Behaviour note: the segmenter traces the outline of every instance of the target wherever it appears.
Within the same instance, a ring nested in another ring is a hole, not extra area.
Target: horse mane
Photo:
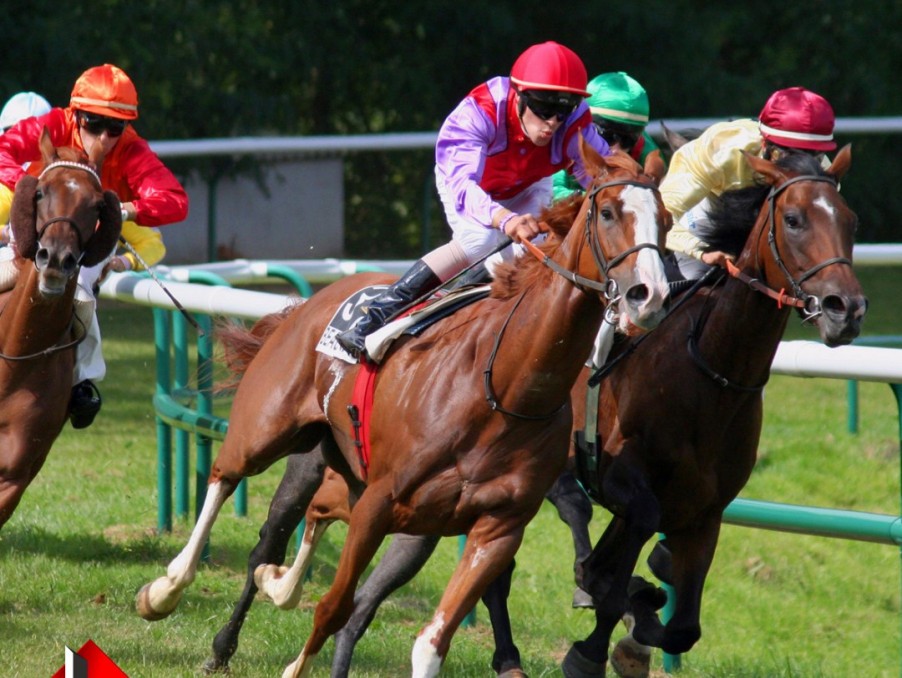
[[[756,222],[762,206],[771,189],[770,185],[758,179],[753,186],[731,190],[711,199],[707,215],[711,222],[711,232],[706,238],[707,245],[703,251],[721,251],[737,256],[741,253],[750,233]],[[802,153],[787,153],[774,163],[779,168],[797,175],[803,174],[807,175],[826,176],[826,172],[812,155]]]

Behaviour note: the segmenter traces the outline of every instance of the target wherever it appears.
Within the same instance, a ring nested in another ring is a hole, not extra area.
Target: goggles
[[[641,132],[629,131],[621,127],[614,127],[604,123],[595,122],[595,127],[604,140],[611,146],[618,145],[623,151],[628,152],[633,148],[638,141]]]
[[[77,111],[77,119],[80,126],[92,135],[99,136],[106,131],[110,137],[118,137],[123,134],[128,124],[127,120],[117,118],[113,118],[85,111]]]
[[[533,95],[521,92],[521,96],[524,98],[526,105],[536,116],[545,121],[549,121],[553,118],[560,122],[564,122],[575,110],[579,104],[579,100],[574,101],[570,100],[561,101],[560,99],[553,101],[542,100]]]

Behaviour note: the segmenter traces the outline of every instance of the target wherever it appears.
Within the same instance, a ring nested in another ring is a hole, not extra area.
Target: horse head
[[[613,282],[615,307],[621,314],[619,321],[622,329],[627,329],[630,324],[645,330],[654,328],[666,314],[669,292],[662,259],[666,234],[672,223],[669,212],[665,209],[657,187],[666,169],[658,151],[648,155],[644,169],[625,153],[619,152],[603,158],[581,139],[580,146],[586,167],[594,179],[586,194],[585,214],[586,234],[594,265],[604,281]]]
[[[770,189],[751,236],[756,242],[737,263],[739,269],[752,265],[758,270],[753,274],[774,290],[790,290],[804,320],[817,324],[822,341],[828,346],[847,344],[858,336],[867,308],[867,300],[852,267],[853,242],[858,219],[839,192],[839,182],[849,169],[851,161],[851,145],[846,145],[837,155],[831,166],[824,172],[815,158],[802,154],[791,154],[777,163],[750,155],[745,156],[755,171],[764,177]]]
[[[96,143],[90,155],[72,148],[54,148],[46,127],[39,139],[44,168],[38,177],[25,175],[17,183],[10,215],[10,221],[18,255],[23,258],[33,260],[39,277],[38,289],[44,296],[57,296],[62,294],[81,266],[91,266],[100,263],[113,251],[121,230],[120,204],[115,192],[102,190],[99,174],[105,151]]]

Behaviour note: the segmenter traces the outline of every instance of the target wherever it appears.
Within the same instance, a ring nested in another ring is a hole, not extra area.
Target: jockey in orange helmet
[[[672,157],[667,174],[661,185],[662,198],[673,219],[673,227],[667,237],[667,247],[674,252],[682,277],[692,279],[700,277],[710,265],[724,265],[729,255],[719,251],[708,251],[705,239],[711,226],[706,214],[707,198],[719,195],[728,190],[751,186],[755,179],[753,171],[743,156],[742,151],[774,160],[782,153],[803,152],[821,156],[823,165],[830,166],[823,154],[836,148],[833,136],[835,117],[832,107],[824,97],[800,86],[775,91],[767,100],[757,120],[746,119],[714,124],[700,136],[678,149]]]
[[[365,337],[378,329],[412,301],[444,283],[503,244],[505,235],[517,242],[538,236],[541,230],[535,216],[551,199],[551,174],[568,167],[584,187],[589,181],[577,148],[580,134],[602,156],[610,153],[608,145],[594,127],[586,101],[587,72],[581,59],[571,49],[552,41],[531,46],[518,57],[508,77],[495,77],[474,88],[446,118],[437,136],[435,173],[438,192],[453,234],[451,241],[420,258],[400,279],[370,303],[368,313],[360,323],[337,337],[339,344],[354,357],[365,351]],[[515,256],[509,247],[503,258]]]
[[[54,147],[69,146],[89,151],[97,144],[102,144],[106,152],[100,174],[102,187],[116,192],[122,204],[123,236],[131,229],[144,229],[135,240],[144,242],[148,263],[156,263],[165,251],[160,236],[147,228],[185,220],[188,208],[187,194],[177,179],[132,127],[131,123],[138,118],[138,96],[134,85],[126,73],[114,65],[104,64],[87,70],[75,81],[68,108],[54,108],[44,115],[23,119],[0,136],[0,223],[7,223],[15,184],[25,171],[22,164],[30,163],[26,172],[36,175],[43,169],[39,141],[43,129],[47,129]],[[92,289],[102,272],[104,264],[80,269],[76,294],[76,312],[89,328],[87,338],[78,345],[74,386],[70,407],[70,419],[74,427],[81,428],[90,425],[100,408],[101,400],[93,381],[104,378],[106,369],[100,348],[100,335],[94,310],[96,303]],[[112,268],[126,268],[125,260],[117,259]]]

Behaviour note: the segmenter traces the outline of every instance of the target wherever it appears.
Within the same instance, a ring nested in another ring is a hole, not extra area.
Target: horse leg
[[[520,653],[513,639],[509,610],[507,603],[509,597],[513,572],[516,564],[514,558],[502,574],[490,583],[481,598],[489,613],[495,645],[492,661],[492,667],[500,678],[525,678],[522,668]]]
[[[155,621],[167,617],[177,607],[183,592],[194,580],[201,555],[219,511],[225,501],[234,491],[237,485],[237,481],[225,478],[220,478],[208,486],[204,504],[187,544],[179,554],[169,564],[166,575],[142,587],[136,598],[136,608],[139,615],[146,620]]]
[[[335,646],[331,674],[331,678],[344,678],[348,675],[354,648],[372,621],[379,606],[391,593],[410,581],[432,555],[439,541],[438,536],[416,536],[397,533],[394,537],[379,563],[354,596],[354,610],[348,621],[335,636]]]
[[[213,655],[204,665],[204,672],[227,671],[230,659],[237,649],[239,636],[245,619],[257,591],[254,574],[258,566],[267,563],[280,562],[284,559],[288,544],[309,503],[312,496],[322,479],[325,467],[321,452],[319,448],[308,454],[298,454],[289,456],[283,477],[271,502],[267,518],[260,531],[260,539],[249,556],[248,569],[245,586],[230,619],[215,636],[212,647]]]
[[[20,436],[21,443],[16,440],[16,436],[8,434],[3,442],[3,456],[0,460],[0,530],[13,514],[26,490],[41,469],[49,453],[50,444],[43,451],[39,449],[29,450],[24,442],[30,441],[31,435]]]
[[[671,654],[679,654],[689,651],[701,636],[700,611],[704,583],[713,560],[720,529],[720,515],[708,519],[700,526],[690,532],[668,534],[667,540],[673,555],[672,565],[673,569],[675,603],[673,615],[665,626],[661,624],[653,603],[644,599],[632,605],[636,619],[636,625],[632,636],[642,644],[658,647]]]
[[[629,608],[628,592],[631,578],[643,546],[654,534],[660,522],[660,505],[639,472],[633,471],[628,465],[615,463],[604,477],[603,489],[605,496],[623,517],[614,516],[589,557],[581,564],[582,586],[591,593],[595,601],[596,626],[587,638],[574,644],[566,656],[562,667],[567,678],[587,678],[604,675],[611,633]],[[646,676],[642,669],[629,669],[625,663],[616,665],[628,676]]]
[[[437,675],[450,647],[451,639],[464,618],[474,607],[491,582],[498,578],[510,565],[522,541],[524,526],[520,525],[507,530],[497,524],[497,517],[486,516],[477,520],[468,535],[466,546],[438,607],[430,623],[420,632],[412,651],[412,678],[431,678]],[[484,534],[490,531],[492,535],[501,534],[496,537],[489,537]]]
[[[588,528],[593,512],[591,501],[572,473],[564,471],[545,496],[555,507],[561,520],[569,526],[573,540],[575,553],[574,572],[578,572],[578,565],[590,555],[592,546]],[[577,585],[574,594],[572,604],[573,608],[591,608],[595,606],[591,596]]]
[[[282,678],[304,678],[309,675],[316,656],[328,638],[339,631],[349,618],[354,607],[354,591],[359,578],[374,556],[391,525],[392,513],[390,478],[385,490],[376,484],[370,485],[360,498],[351,513],[347,536],[332,585],[320,600],[315,609],[312,631],[301,653],[296,660],[286,667]]]

